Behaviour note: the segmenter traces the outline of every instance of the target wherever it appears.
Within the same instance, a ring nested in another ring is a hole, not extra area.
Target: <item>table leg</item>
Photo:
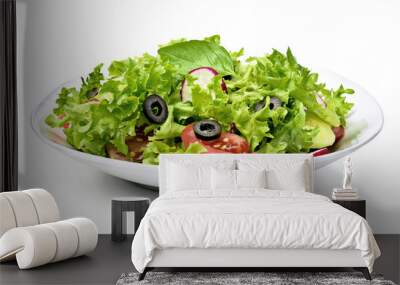
[[[149,206],[149,202],[145,203],[142,203],[136,206],[135,209],[135,234],[137,230],[140,224],[140,223],[144,216]]]
[[[124,221],[123,216],[122,204],[117,201],[112,201],[112,241],[122,241],[126,238],[123,232],[124,224],[123,226]]]

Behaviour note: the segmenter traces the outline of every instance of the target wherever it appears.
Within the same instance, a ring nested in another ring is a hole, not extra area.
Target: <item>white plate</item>
[[[67,82],[55,90],[39,104],[32,114],[32,126],[36,134],[47,144],[65,154],[114,176],[127,180],[148,186],[158,187],[158,166],[117,160],[112,159],[89,154],[76,150],[64,143],[65,137],[61,130],[55,130],[50,128],[45,124],[44,120],[52,111],[55,105],[55,101],[62,86],[76,86],[80,84],[80,80]],[[326,83],[328,87],[337,88],[341,83],[347,88],[353,88],[357,94],[348,96],[349,101],[356,103],[347,121],[346,133],[337,148],[335,152],[315,158],[315,167],[320,168],[329,164],[349,154],[372,140],[381,130],[383,126],[383,114],[381,109],[375,99],[363,88],[357,84],[337,74],[330,71],[316,69],[320,75],[320,81]]]

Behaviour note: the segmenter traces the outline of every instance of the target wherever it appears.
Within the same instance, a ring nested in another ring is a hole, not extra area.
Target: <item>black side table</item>
[[[112,237],[111,237],[113,241],[122,241],[126,239],[126,212],[134,211],[135,227],[135,232],[136,232],[142,219],[144,216],[150,204],[150,199],[143,197],[120,197],[112,199]]]
[[[366,218],[366,200],[331,200],[335,203],[338,204],[347,209],[356,213],[361,216],[361,217]]]

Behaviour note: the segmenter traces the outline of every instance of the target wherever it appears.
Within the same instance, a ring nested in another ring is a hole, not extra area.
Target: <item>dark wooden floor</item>
[[[130,255],[131,237],[122,243],[115,243],[111,241],[109,235],[101,235],[99,238],[99,243],[96,250],[89,255],[48,265],[33,269],[27,270],[19,270],[15,262],[4,263],[0,265],[0,285],[17,284],[115,284],[121,274],[125,272],[130,272],[135,271],[130,259]],[[384,274],[385,278],[393,281],[399,284],[400,274],[400,235],[375,235],[382,252],[382,256],[375,262],[375,272]]]

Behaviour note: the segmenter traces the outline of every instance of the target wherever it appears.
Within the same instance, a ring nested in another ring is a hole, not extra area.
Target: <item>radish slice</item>
[[[218,73],[216,70],[210,67],[199,67],[189,72],[189,74],[195,78],[196,78],[195,83],[199,85],[202,88],[206,88],[208,85]],[[186,80],[184,80],[182,84],[182,88],[180,94],[183,102],[192,100],[191,88],[189,88],[189,87]],[[222,78],[221,86],[222,90],[226,92],[227,90],[224,80]],[[215,95],[213,94],[212,93],[213,99],[215,99]]]
[[[319,149],[313,152],[312,153],[313,156],[316,157],[328,154],[330,153],[330,150],[327,148],[323,148]]]
[[[335,143],[336,143],[342,139],[345,133],[345,129],[341,126],[337,127],[332,128],[333,131],[335,135]]]

